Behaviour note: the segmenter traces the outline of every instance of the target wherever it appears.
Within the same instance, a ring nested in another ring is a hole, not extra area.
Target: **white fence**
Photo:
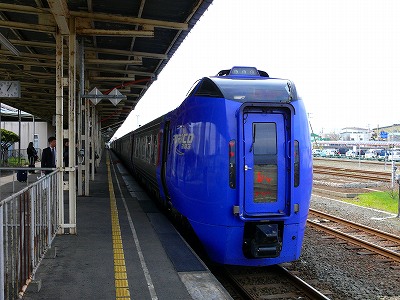
[[[57,198],[58,192],[58,177],[63,175],[59,172],[55,171],[50,174],[42,178],[18,192],[0,201],[0,223],[3,227],[0,231],[0,277],[0,300],[9,299],[16,299],[22,295],[30,281],[34,279],[35,274],[38,267],[47,250],[51,248],[51,244],[59,228],[58,211],[58,202]]]

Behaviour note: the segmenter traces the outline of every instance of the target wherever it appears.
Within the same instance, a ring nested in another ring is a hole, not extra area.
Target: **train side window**
[[[144,158],[144,144],[143,137],[140,138],[139,154],[141,159],[143,160]]]
[[[200,96],[213,97],[223,98],[223,94],[214,82],[207,78],[204,78],[200,84],[202,85],[197,89],[197,90],[195,94],[196,96]]]
[[[141,142],[141,159],[144,160],[145,160],[146,150],[146,137],[144,137],[146,136],[142,137]]]
[[[140,158],[140,138],[138,137],[136,138],[137,148],[137,156],[135,157]]]
[[[299,186],[300,180],[300,164],[299,142],[296,140],[295,139],[294,146],[294,186],[297,187]]]
[[[186,97],[192,96],[194,92],[198,86],[200,81],[200,79],[196,81],[192,86],[188,92],[187,91]]]
[[[137,144],[137,158],[140,158],[140,138],[139,136],[136,140]]]
[[[151,162],[154,166],[156,162],[156,157],[158,146],[158,142],[157,137],[158,136],[154,135],[152,137],[152,155]]]
[[[136,159],[138,150],[138,145],[137,138],[135,138],[134,141],[134,156]]]
[[[141,139],[139,136],[138,141],[138,158],[141,158]]]
[[[140,138],[136,137],[135,142],[135,157],[138,158],[139,156],[139,139]]]
[[[146,160],[149,164],[151,162],[152,152],[152,135],[148,135],[150,136],[147,136],[147,140],[146,147],[147,145],[146,154]]]

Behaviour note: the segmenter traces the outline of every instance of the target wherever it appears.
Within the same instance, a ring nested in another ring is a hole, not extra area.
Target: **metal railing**
[[[25,187],[37,181],[43,177],[45,171],[53,171],[57,169],[55,168],[28,167],[0,167],[0,199],[3,199],[19,191]],[[26,180],[20,181],[18,178],[18,174],[20,171],[24,171],[26,175]]]
[[[19,149],[8,149],[10,150],[0,151],[0,166],[19,166],[28,165],[29,161],[28,160],[27,150],[25,149],[17,150]],[[39,148],[36,149],[38,157],[41,158],[41,154],[42,150]]]
[[[15,299],[22,296],[28,284],[34,279],[37,269],[47,250],[51,248],[51,244],[59,228],[58,205],[58,187],[57,183],[62,172],[55,171],[44,177],[5,199],[0,201],[0,224],[2,224],[2,230],[0,230],[0,300],[7,299]]]

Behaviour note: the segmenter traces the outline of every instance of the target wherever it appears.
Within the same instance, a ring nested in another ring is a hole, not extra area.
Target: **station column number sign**
[[[0,81],[0,98],[19,98],[21,97],[21,93],[20,82],[18,81],[6,81],[2,80],[4,81]]]

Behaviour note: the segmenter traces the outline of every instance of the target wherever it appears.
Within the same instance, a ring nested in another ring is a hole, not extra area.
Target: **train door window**
[[[254,202],[256,203],[277,202],[277,144],[276,123],[253,123],[253,145],[252,143],[254,158]]]

